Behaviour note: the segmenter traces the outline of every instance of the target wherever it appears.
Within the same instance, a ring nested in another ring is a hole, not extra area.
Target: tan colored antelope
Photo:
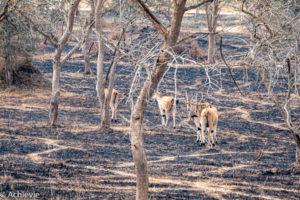
[[[113,89],[112,92],[109,104],[112,112],[111,121],[112,121],[116,122],[117,120],[117,111],[119,96],[119,92],[115,89]],[[104,88],[105,99],[106,97],[107,99],[108,88]]]
[[[162,124],[163,126],[167,126],[169,120],[170,110],[172,110],[174,103],[174,98],[171,96],[161,95],[161,93],[160,92],[156,92],[156,94],[154,96],[155,99],[157,100],[160,112],[162,119]],[[173,126],[175,129],[175,115],[173,115]]]
[[[197,130],[197,142],[201,140],[201,144],[205,144],[205,132],[207,132],[207,127],[208,129],[208,142],[209,146],[214,146],[217,141],[216,136],[217,127],[218,119],[218,113],[216,108],[214,107],[209,103],[194,103],[190,100],[188,101],[187,102],[187,106],[189,113],[189,118],[193,120],[196,126]]]

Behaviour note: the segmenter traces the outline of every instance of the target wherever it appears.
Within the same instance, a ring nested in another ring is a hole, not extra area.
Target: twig
[[[9,4],[11,0],[8,0],[6,3],[6,4],[3,11],[0,15],[0,22],[4,19],[5,19],[8,13],[9,13],[8,8],[9,8]]]
[[[19,12],[30,25],[31,25],[33,30],[38,32],[46,38],[51,44],[52,45],[56,48],[58,47],[58,38],[56,37],[51,33],[47,33],[40,29],[40,27],[36,24],[28,17],[26,15],[23,11],[19,10],[16,11]]]
[[[235,85],[242,96],[245,96],[241,91],[232,73],[232,71],[230,67],[227,63],[224,57],[222,50],[222,36],[220,36],[220,54],[222,59],[224,63],[228,69],[230,73],[230,75]]]

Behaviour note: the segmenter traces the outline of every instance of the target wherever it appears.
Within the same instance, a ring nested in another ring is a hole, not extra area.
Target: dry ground
[[[292,171],[289,166],[295,159],[295,147],[291,136],[273,105],[269,103],[265,89],[254,71],[237,66],[233,71],[242,89],[247,94],[244,98],[236,91],[226,68],[220,67],[209,72],[213,82],[223,87],[210,89],[210,95],[206,94],[208,87],[204,69],[194,66],[178,68],[178,95],[179,101],[176,130],[170,127],[161,127],[159,112],[155,101],[151,100],[145,116],[145,145],[150,177],[150,199],[300,199],[300,176]],[[84,65],[80,56],[63,66],[61,83],[63,89],[59,111],[60,128],[48,128],[48,114],[50,91],[41,89],[23,90],[13,88],[0,91],[0,194],[5,194],[10,191],[31,192],[39,193],[42,199],[134,199],[135,191],[135,175],[128,132],[128,124],[124,118],[129,118],[128,106],[120,102],[117,123],[112,124],[112,131],[103,132],[99,128],[99,120],[98,106],[95,89],[95,74],[87,76],[81,74]],[[186,119],[184,100],[186,91],[190,94],[198,94],[198,99],[202,94],[204,100],[210,102],[218,108],[220,115],[218,130],[218,145],[214,148],[208,148],[195,143],[196,136],[193,124]],[[121,65],[117,67],[118,78],[116,88],[123,93],[128,92],[133,69]],[[52,64],[42,52],[34,63],[44,72],[46,78],[52,78]],[[173,80],[165,79],[161,85],[161,90],[169,94],[174,90]],[[173,77],[174,69],[170,68],[166,76]],[[246,71],[248,76],[247,82],[244,80]],[[94,61],[93,66],[94,73],[96,67]]]

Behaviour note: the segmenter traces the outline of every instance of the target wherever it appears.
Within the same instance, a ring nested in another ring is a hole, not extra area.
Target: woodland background
[[[245,199],[300,199],[300,157],[299,100],[300,4],[297,0],[277,1],[256,0],[252,1],[242,0],[165,0],[161,1],[123,0],[5,0],[0,2],[0,192],[4,197],[9,191],[37,192],[44,199]],[[218,138],[219,142],[213,149],[196,144],[196,128],[188,118],[185,101],[189,99],[213,104],[219,110]],[[157,103],[152,97],[157,90],[177,98],[175,124],[177,128],[172,127],[171,119],[168,127],[161,126],[160,115]],[[117,122],[110,122],[109,99],[104,98],[104,87],[108,87],[110,93],[114,87],[120,92]]]

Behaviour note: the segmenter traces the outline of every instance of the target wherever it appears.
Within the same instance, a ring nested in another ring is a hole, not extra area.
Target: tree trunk
[[[11,86],[13,83],[13,72],[10,60],[11,57],[8,53],[5,57],[5,81],[7,85]]]
[[[136,172],[137,177],[136,198],[137,200],[141,200],[148,199],[148,188],[149,182],[147,164],[146,157],[144,149],[144,130],[143,123],[144,113],[148,105],[148,101],[152,96],[157,87],[158,84],[161,79],[170,59],[170,55],[166,52],[162,52],[159,56],[152,72],[152,76],[147,78],[146,82],[145,82],[134,107],[133,114],[131,118],[131,125],[130,129],[131,139],[131,146]],[[170,30],[167,35],[164,35],[165,42],[164,43],[164,48],[172,48],[177,42],[178,37],[180,32],[181,24],[185,9],[186,0],[179,0],[175,5],[174,13],[172,18]],[[152,18],[151,20],[155,27],[157,27],[163,34],[165,33],[164,28],[157,21]],[[141,9],[147,16],[151,18],[151,13],[146,13],[148,12],[143,5],[141,1],[134,1],[139,5]]]
[[[97,78],[96,87],[98,99],[99,101],[101,117],[101,127],[106,128],[110,126],[109,117],[108,109],[105,109],[107,103],[105,103],[106,99],[105,100],[104,87],[105,79],[103,71],[104,55],[104,42],[102,38],[103,30],[103,26],[101,12],[103,8],[103,5],[105,0],[98,0],[96,1],[95,12],[95,27],[97,38],[98,44],[98,48],[97,69]]]
[[[300,167],[300,138],[298,137],[296,141],[296,161],[297,165],[299,165]]]
[[[298,166],[300,166],[300,133],[295,133],[297,132],[292,131],[294,139],[295,139],[296,147],[296,159],[295,164]]]
[[[84,74],[90,74],[92,73],[90,65],[90,59],[89,55],[90,45],[89,39],[91,34],[92,28],[92,26],[89,26],[87,23],[88,28],[87,33],[87,38],[84,44],[83,45],[83,53],[85,64],[85,69]],[[94,16],[95,10],[94,2],[93,0],[89,0],[89,4],[91,9],[88,21],[90,24],[93,19],[95,15]]]
[[[144,113],[148,104],[148,100],[150,99],[154,92],[160,80],[161,79],[169,61],[170,55],[166,53],[162,53],[162,54],[158,60],[154,70],[152,78],[148,78],[144,85],[135,105],[131,121],[130,133],[131,135],[131,146],[136,172],[137,178],[136,199],[141,200],[148,199],[148,188],[149,182],[148,175],[147,162],[145,153],[144,148],[144,132],[143,121]]]
[[[5,74],[4,79],[5,77],[5,83],[9,86],[11,86],[13,83],[13,75],[12,64],[11,59],[13,54],[11,53],[13,52],[11,46],[11,35],[10,31],[7,31],[4,38],[4,47],[3,51],[5,60]],[[8,22],[6,19],[4,23],[4,28],[7,28],[8,30]]]
[[[208,36],[209,47],[208,48],[208,63],[211,64],[215,62],[215,34],[213,33],[209,33]]]
[[[103,113],[105,109],[104,104],[105,106],[104,84],[104,76],[103,71],[104,53],[104,44],[102,39],[101,36],[97,36],[98,44],[98,49],[97,68],[97,79],[96,86],[97,94],[99,102],[101,117],[101,127],[106,126],[104,120],[105,117],[102,113]],[[103,114],[105,115],[105,113]]]
[[[137,200],[141,200],[148,199],[148,184],[149,186],[148,170],[146,157],[144,149],[143,126],[143,120],[139,117],[142,117],[142,109],[141,104],[135,106],[135,110],[137,114],[133,116],[132,122],[131,127],[132,125],[131,136],[131,148],[135,165],[136,174],[137,178],[136,183],[136,198]]]
[[[111,100],[111,97],[112,91],[114,87],[115,78],[116,66],[119,60],[120,54],[120,53],[121,52],[117,51],[113,60],[113,62],[110,71],[109,76],[109,80],[108,91],[107,96],[104,103],[105,105],[105,109],[103,113],[102,114],[102,121],[101,128],[105,128],[106,129],[110,128],[109,108],[109,104]],[[123,37],[122,35],[121,37]]]
[[[207,61],[209,64],[213,64],[215,61],[215,36],[217,21],[218,18],[219,4],[218,0],[215,0],[211,3],[206,3],[206,16],[208,31],[209,31],[208,38],[209,45],[208,50],[208,56]]]
[[[50,110],[49,114],[50,124],[51,126],[55,126],[58,125],[58,111],[60,92],[60,87],[59,83],[61,70],[61,65],[60,60],[61,50],[59,49],[57,49],[55,53],[54,65],[53,68],[52,87],[52,93],[50,103]]]
[[[75,13],[75,11],[80,1],[81,0],[76,0],[71,3],[70,4],[68,14],[67,23],[67,27],[65,31],[59,41],[56,45],[56,49],[54,59],[53,69],[52,88],[52,93],[50,101],[50,108],[49,112],[50,126],[54,126],[58,124],[58,111],[60,92],[60,87],[59,82],[61,70],[61,67],[65,61],[65,60],[61,61],[61,56],[63,49],[69,38],[73,29]]]
[[[91,72],[90,60],[89,53],[90,44],[89,39],[92,29],[92,27],[89,27],[87,31],[87,39],[83,45],[83,55],[85,63],[85,67],[84,74],[91,74],[92,70]]]
[[[110,97],[108,95],[109,99],[105,99],[104,102],[104,108],[102,109],[101,116],[101,129],[109,129],[111,124],[110,122],[109,107],[109,102]]]

